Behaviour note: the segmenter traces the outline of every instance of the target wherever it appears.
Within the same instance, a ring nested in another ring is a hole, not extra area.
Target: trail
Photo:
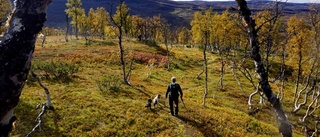
[[[195,128],[191,125],[190,125],[184,121],[179,118],[179,116],[174,118],[173,118],[178,124],[183,125],[185,132],[184,132],[187,137],[199,137],[203,136],[198,130],[194,129]]]
[[[179,106],[179,115],[177,116],[171,116],[170,114],[170,110],[168,104],[168,102],[166,102],[163,106],[163,111],[164,115],[168,115],[172,118],[169,119],[173,120],[171,121],[179,126],[183,125],[184,132],[183,136],[188,137],[201,137],[205,136],[200,132],[202,131],[197,130],[190,122],[189,124],[187,119],[186,121],[186,116],[189,112],[190,111],[186,109],[180,101]]]
[[[169,105],[168,107],[168,102],[164,101],[167,104],[162,105],[162,109],[161,114],[164,115],[169,115],[173,123],[177,124],[177,127],[182,126],[184,131],[182,135],[182,136],[193,137],[208,137],[206,136],[214,137],[218,137],[222,136],[220,135],[215,131],[213,126],[217,123],[212,122],[207,120],[211,118],[209,118],[202,115],[197,111],[193,111],[197,109],[190,107],[186,108],[186,106],[191,106],[193,105],[187,103],[185,107],[180,101],[179,106],[179,115],[177,116],[171,116],[169,112],[170,112]]]

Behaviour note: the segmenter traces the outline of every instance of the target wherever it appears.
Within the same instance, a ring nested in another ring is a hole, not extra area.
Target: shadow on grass
[[[203,136],[208,137],[219,137],[222,135],[218,135],[213,129],[214,129],[214,123],[213,123],[208,120],[206,120],[206,118],[201,116],[195,112],[191,111],[188,111],[188,114],[185,116],[181,115],[175,116],[179,119],[186,123],[186,124],[191,126],[195,128],[200,132],[201,132]],[[198,120],[197,121],[194,119],[198,119]],[[201,118],[199,119],[197,118]]]
[[[151,40],[143,40],[140,42],[151,47],[155,48],[158,52],[159,54],[166,55],[167,54],[167,50],[158,45],[159,44],[155,41]]]
[[[74,75],[73,76],[69,76],[65,78],[61,78],[59,79],[51,77],[41,77],[41,82],[45,82],[44,81],[48,83],[48,85],[56,83],[63,84],[78,83],[79,83],[78,80],[79,79],[85,80],[82,78],[78,76]],[[27,80],[26,84],[33,87],[38,86],[39,86],[38,82],[34,77],[30,76],[28,76],[28,80]],[[45,85],[47,85],[46,83]]]
[[[146,89],[145,87],[141,85],[136,85],[138,86],[134,86],[134,89],[138,91],[144,95],[150,98],[151,98],[151,95],[146,92],[145,93]]]
[[[117,43],[111,41],[101,40],[94,39],[89,42],[91,42],[89,46],[117,46]]]
[[[39,122],[35,120],[41,111],[41,109],[36,109],[36,106],[33,106],[26,102],[22,100],[20,100],[18,105],[15,110],[15,113],[17,117],[16,126],[13,131],[11,135],[13,136],[17,135],[20,136],[24,136],[31,132],[33,129],[38,123]],[[35,131],[30,134],[31,137],[36,136],[61,136],[60,132],[59,131],[58,121],[59,121],[57,112],[54,110],[48,109],[45,113],[41,118],[42,122],[40,126],[40,129],[39,127],[35,129]],[[54,127],[49,126],[48,123],[52,123],[49,121],[54,121]]]

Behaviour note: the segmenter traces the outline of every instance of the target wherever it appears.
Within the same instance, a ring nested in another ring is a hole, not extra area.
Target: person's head
[[[176,77],[172,77],[171,79],[172,83],[175,83],[176,81]]]

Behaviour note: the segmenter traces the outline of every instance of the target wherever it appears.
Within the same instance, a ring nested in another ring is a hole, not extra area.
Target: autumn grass
[[[224,78],[225,90],[217,90],[216,86],[219,79],[219,64],[217,54],[209,54],[209,92],[205,108],[201,103],[204,90],[204,74],[198,80],[196,76],[202,71],[202,51],[196,48],[170,47],[171,55],[171,71],[166,70],[165,65],[151,59],[157,58],[165,58],[165,46],[150,46],[131,40],[127,40],[123,43],[126,50],[126,59],[127,63],[134,59],[132,74],[130,80],[132,86],[120,84],[117,91],[109,87],[104,91],[99,89],[98,82],[107,76],[118,77],[118,81],[122,79],[121,68],[119,61],[117,40],[95,40],[90,46],[86,46],[84,40],[72,40],[66,44],[61,37],[49,37],[44,49],[38,44],[35,51],[33,63],[44,61],[61,61],[73,63],[79,66],[79,72],[75,73],[68,82],[43,78],[43,82],[50,90],[54,111],[50,110],[43,116],[41,130],[37,129],[31,136],[72,136],[76,137],[83,136],[177,136],[255,136],[280,136],[277,127],[274,115],[269,105],[259,105],[262,110],[252,116],[248,114],[250,111],[247,104],[247,99],[240,90],[229,68]],[[45,93],[37,84],[32,82],[27,84],[23,90],[19,104],[15,112],[18,120],[12,134],[14,136],[25,136],[37,123],[35,119],[41,110],[35,108],[36,104],[45,102]],[[172,76],[176,76],[184,92],[185,107],[180,103],[179,118],[169,115],[168,103],[161,98],[161,105],[155,109],[149,110],[144,107],[146,100],[160,94],[164,97],[167,86]],[[240,77],[247,96],[254,91],[250,84],[242,77]],[[289,102],[292,98],[284,99],[284,106],[286,111],[290,111]],[[294,136],[302,136],[302,129],[294,128]],[[256,96],[253,101],[254,106],[258,107],[258,97]],[[137,56],[149,57],[150,59],[138,60]],[[298,120],[294,116],[289,115],[290,120]],[[285,96],[291,96],[288,92]],[[293,122],[296,126],[299,122]],[[287,87],[289,93],[291,88]]]

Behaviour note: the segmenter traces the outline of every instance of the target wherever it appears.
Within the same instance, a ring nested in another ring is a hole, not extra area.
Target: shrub
[[[117,92],[120,90],[121,82],[120,78],[118,77],[120,76],[109,75],[107,76],[103,76],[99,81],[98,79],[97,84],[101,92],[104,93],[108,91],[112,91]]]
[[[153,65],[157,67],[162,67],[166,65],[167,63],[167,57],[160,54],[156,54],[140,52],[136,52],[135,54],[134,52],[133,59],[136,61],[142,64],[151,65]]]
[[[38,72],[41,76],[45,76],[47,79],[52,78],[56,79],[57,80],[66,80],[71,78],[71,76],[72,76],[79,71],[79,66],[72,62],[53,61],[48,62],[46,61],[35,61],[34,63],[33,61],[32,67],[33,71],[38,71]]]

